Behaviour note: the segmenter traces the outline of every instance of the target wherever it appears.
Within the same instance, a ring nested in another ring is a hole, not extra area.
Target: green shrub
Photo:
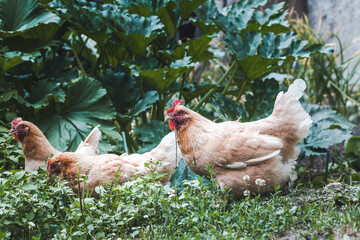
[[[221,92],[231,98],[236,98],[238,103],[240,99],[250,88],[250,84],[255,80],[266,76],[287,63],[297,59],[305,58],[320,52],[330,52],[327,48],[320,45],[311,45],[304,41],[297,40],[295,34],[290,32],[290,25],[285,17],[284,3],[274,5],[263,12],[259,10],[268,1],[260,0],[239,2],[221,10],[217,9],[214,1],[169,1],[83,1],[55,0],[51,1],[19,0],[3,0],[0,5],[0,51],[3,53],[0,58],[0,77],[6,80],[0,83],[0,109],[5,114],[0,116],[3,122],[9,122],[16,116],[21,116],[39,126],[57,149],[70,151],[75,149],[77,145],[95,125],[100,124],[106,138],[102,143],[101,150],[119,152],[123,151],[122,136],[129,152],[135,152],[142,142],[134,141],[133,129],[152,120],[164,121],[164,111],[174,95],[185,98],[186,104],[198,111],[215,92]],[[227,58],[231,65],[221,77],[219,81],[212,79],[199,85],[192,79],[195,64],[218,60],[221,56]],[[178,31],[186,20],[201,30],[202,36],[194,39],[178,39]],[[210,43],[221,32],[225,33],[222,43],[228,51],[213,50]]]
[[[96,189],[100,196],[97,200],[89,197],[78,198],[66,184],[66,182],[55,179],[51,183],[43,171],[30,173],[13,171],[11,172],[2,172],[0,178],[0,237],[7,239],[25,239],[29,238],[42,239],[61,239],[138,238],[153,239],[176,238],[214,238],[218,239],[251,238],[273,238],[289,233],[298,237],[317,236],[335,233],[343,228],[351,227],[357,229],[360,223],[359,198],[358,187],[352,186],[331,187],[318,190],[311,189],[301,190],[293,190],[284,194],[278,191],[273,194],[266,196],[248,197],[241,200],[234,201],[228,191],[217,189],[215,181],[205,184],[199,179],[184,182],[185,187],[181,189],[160,186],[153,177],[138,179],[120,186],[101,186]]]

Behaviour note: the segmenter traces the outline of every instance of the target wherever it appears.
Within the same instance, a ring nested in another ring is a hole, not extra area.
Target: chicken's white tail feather
[[[306,88],[306,84],[305,84],[304,80],[300,79],[296,79],[293,83],[293,84],[290,85],[286,94],[290,94],[295,97],[298,101],[300,99],[304,92]]]
[[[99,126],[101,125],[97,125],[90,133],[84,141],[85,142],[81,142],[79,146],[75,152],[91,156],[98,155],[99,153],[99,149],[98,145],[102,135],[100,129],[99,131]]]
[[[97,146],[99,141],[101,140],[101,136],[102,136],[100,129],[99,131],[99,126],[101,125],[97,125],[90,133],[84,141],[84,143],[87,143],[93,146]]]
[[[309,135],[309,131],[310,125],[313,123],[308,113],[304,110],[299,101],[299,100],[303,94],[306,87],[304,80],[300,79],[296,79],[293,84],[290,85],[286,93],[280,92],[277,97],[275,103],[273,115],[277,118],[282,119],[286,119],[287,123],[292,122],[296,129],[297,129],[296,134],[300,141]]]

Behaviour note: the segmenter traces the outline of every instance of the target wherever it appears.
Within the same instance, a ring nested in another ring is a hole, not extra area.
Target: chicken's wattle
[[[176,130],[175,129],[175,124],[171,121],[169,121],[169,126],[172,131]]]
[[[15,134],[14,133],[14,137],[16,141],[20,141],[19,137]]]

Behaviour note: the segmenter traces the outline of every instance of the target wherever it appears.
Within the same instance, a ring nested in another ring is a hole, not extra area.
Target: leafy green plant
[[[352,167],[356,169],[356,170],[360,169],[360,136],[352,136],[352,137],[348,139],[345,145],[345,157],[348,158],[350,163],[351,163]]]
[[[359,225],[359,187],[346,185],[330,185],[323,189],[292,190],[285,195],[280,191],[268,196],[248,197],[234,202],[226,191],[218,189],[213,180],[208,184],[204,184],[201,179],[183,182],[185,187],[181,190],[159,185],[151,175],[147,178],[137,179],[119,186],[100,186],[95,189],[99,195],[98,200],[90,197],[79,198],[66,186],[66,182],[56,179],[51,184],[43,171],[30,173],[23,171],[1,172],[0,183],[0,236],[5,239],[24,238],[44,238],[67,239],[92,238],[168,238],[172,237],[187,238],[191,237],[202,238],[215,237],[223,239],[266,237],[273,238],[283,236],[296,236],[300,238],[312,236],[324,236],[333,234],[344,235],[353,228],[356,233]]]
[[[310,128],[310,132],[309,136],[305,140],[303,146],[306,155],[318,155],[323,154],[328,152],[328,148],[336,144],[341,143],[348,139],[352,137],[352,131],[355,126],[351,123],[343,116],[328,108],[321,108],[318,105],[304,104],[305,109],[307,110],[312,117],[313,123],[312,127]]]
[[[72,194],[72,190],[66,186],[65,182],[56,181],[54,185],[50,185],[47,176],[43,174],[44,169],[42,175],[35,172],[30,173],[23,171],[3,171],[0,176],[1,188],[0,218],[1,224],[0,231],[3,238],[11,239],[12,238],[24,238],[28,236],[33,236],[39,238],[49,238],[59,231],[61,222],[65,222],[64,215],[64,209],[63,194]]]
[[[248,91],[252,82],[269,74],[290,61],[307,57],[320,52],[326,52],[330,50],[320,45],[310,45],[305,41],[297,40],[295,34],[289,32],[290,26],[285,17],[284,3],[276,4],[263,12],[258,10],[267,3],[263,0],[238,2],[219,11],[214,1],[149,1],[71,1],[65,0],[39,1],[28,0],[19,8],[13,8],[19,1],[3,1],[1,6],[0,17],[3,29],[0,33],[0,50],[4,53],[0,60],[4,82],[0,84],[0,104],[6,115],[1,120],[8,122],[17,115],[36,123],[50,139],[51,143],[62,150],[70,150],[84,137],[91,127],[100,123],[106,136],[107,147],[103,147],[105,151],[120,151],[113,146],[118,143],[121,135],[129,152],[137,152],[139,141],[135,141],[134,129],[153,120],[163,121],[165,109],[174,95],[185,99],[195,110],[199,110],[215,92],[222,92],[226,97],[235,98],[237,104]],[[210,79],[208,74],[203,71],[193,80],[195,66],[199,63],[204,63],[204,69],[209,62],[218,62],[221,57],[230,62],[230,67],[223,66],[218,72],[220,79]],[[188,20],[201,29],[202,36],[194,39],[178,39],[178,33],[183,23]],[[213,49],[210,43],[220,32],[224,32],[224,39],[219,43],[228,50]],[[73,92],[85,92],[89,98],[76,99]],[[91,109],[97,117],[89,116],[83,109]],[[58,144],[53,140],[60,135],[65,136]],[[88,87],[94,91],[88,94],[83,90]],[[243,119],[252,120],[253,114],[250,110],[251,114]],[[75,116],[71,109],[81,110]],[[49,118],[45,117],[44,112],[51,112]],[[90,96],[95,98],[99,101],[89,101]],[[104,106],[99,113],[99,103]],[[58,123],[57,127],[50,123],[54,121]],[[100,82],[105,91],[95,82]]]
[[[360,79],[356,74],[359,68],[360,60],[357,54],[346,59],[344,55],[344,51],[349,46],[344,46],[339,38],[336,34],[332,34],[337,41],[338,49],[335,53],[322,53],[311,56],[305,60],[297,61],[285,65],[284,72],[302,78],[307,82],[308,90],[308,102],[313,104],[324,105],[329,105],[331,108],[344,115],[350,117],[351,121],[357,122],[357,113],[360,106],[359,94],[359,84]],[[304,39],[308,40],[312,43],[321,44],[327,43],[319,34],[315,32],[310,26],[307,18],[301,19],[293,20],[293,28],[296,32],[299,39]]]
[[[8,129],[0,126],[0,171],[8,170],[13,169],[18,169],[24,164],[24,160],[21,154],[21,148],[19,148],[18,144],[15,139],[8,135]]]

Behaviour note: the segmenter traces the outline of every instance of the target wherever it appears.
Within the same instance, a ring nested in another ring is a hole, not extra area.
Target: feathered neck
[[[197,113],[190,110],[189,115],[190,117],[186,125],[178,131],[178,142],[181,149],[182,154],[185,155],[197,151],[201,150],[204,140],[208,134],[212,132],[216,124],[213,122]]]
[[[43,153],[46,155],[55,154],[59,153],[58,152],[50,143],[46,137],[39,128],[35,125],[29,122],[24,122],[29,128],[30,129],[28,135],[21,140],[22,147],[24,154],[31,153],[36,153],[34,154]],[[29,156],[24,156],[27,157]],[[40,159],[43,160],[45,159]]]
[[[193,111],[189,109],[187,111],[188,116],[189,114],[189,119],[187,123],[181,128],[177,131],[178,138],[179,137],[181,137],[186,132],[190,130],[191,129],[195,128],[202,131],[206,132],[208,127],[212,126],[217,123],[215,123],[204,117],[196,112]]]

